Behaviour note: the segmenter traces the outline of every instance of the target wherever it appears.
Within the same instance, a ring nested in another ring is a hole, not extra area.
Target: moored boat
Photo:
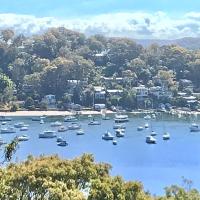
[[[152,136],[156,136],[158,134],[154,131],[151,131],[150,135]]]
[[[64,132],[68,130],[68,128],[64,126],[60,126],[58,129],[58,132]]]
[[[52,127],[62,126],[62,123],[58,121],[54,122],[52,122],[51,124],[51,128]]]
[[[58,147],[59,146],[62,146],[63,147],[68,145],[68,143],[64,140],[60,142],[57,142]]]
[[[103,134],[102,139],[107,140],[113,140],[114,138],[114,137],[108,130],[107,132]]]
[[[1,134],[14,133],[17,131],[13,128],[15,127],[4,127],[6,128],[1,128]]]
[[[144,128],[142,126],[138,126],[140,127],[137,127],[137,131],[142,131]]]
[[[114,124],[113,129],[126,129],[126,128],[125,124]]]
[[[13,125],[15,126],[13,127],[17,128],[28,127],[30,125],[23,123],[25,122],[19,122]]]
[[[166,131],[163,135],[163,140],[169,140],[170,138],[170,134],[167,132]]]
[[[124,137],[125,133],[124,129],[118,129],[114,132],[116,132],[116,137]]]
[[[48,130],[44,131],[44,132],[39,134],[39,138],[52,138],[56,137],[55,131],[49,130]]]
[[[84,135],[85,133],[83,129],[80,129],[76,131],[76,134],[79,135]]]
[[[21,135],[23,136],[19,136],[17,137],[18,141],[28,141],[29,139],[30,138],[26,135]]]
[[[122,114],[116,114],[114,119],[115,123],[122,123],[130,121],[129,120],[128,115]]]
[[[117,145],[117,140],[113,140],[113,145]]]
[[[198,124],[194,123],[192,125],[191,123],[190,130],[192,132],[199,132],[200,130],[200,128]]]
[[[88,124],[89,125],[100,125],[101,124],[100,121],[94,120],[95,119],[91,120]]]
[[[81,128],[81,125],[77,123],[71,123],[68,127],[69,130],[76,130]]]
[[[64,118],[64,122],[75,122],[79,120],[74,116],[73,115],[71,116],[71,115]]]
[[[20,128],[20,131],[27,131],[28,129],[28,127],[26,126],[24,126]]]
[[[151,144],[155,144],[156,142],[156,140],[153,136],[149,135],[150,136],[146,136],[146,143]]]

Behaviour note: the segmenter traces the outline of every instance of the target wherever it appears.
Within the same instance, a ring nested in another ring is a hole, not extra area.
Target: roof
[[[108,89],[107,92],[110,93],[122,93],[123,91],[124,90],[114,89]]]
[[[104,90],[104,87],[100,86],[94,86],[94,91],[96,92],[100,92]]]

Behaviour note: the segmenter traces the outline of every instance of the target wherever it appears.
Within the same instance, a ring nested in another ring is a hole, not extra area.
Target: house
[[[149,95],[153,97],[156,97],[157,99],[164,98],[171,98],[173,94],[172,93],[172,92],[167,89],[165,89],[160,86],[153,86],[155,87],[150,87],[149,90]]]
[[[50,95],[45,95],[43,99],[42,98],[42,103],[45,103],[46,104],[48,109],[55,109],[56,107],[56,100],[55,95],[49,94]]]
[[[145,100],[149,99],[148,98],[148,88],[147,88],[143,85],[141,85],[137,87],[134,87],[135,91],[136,89],[136,94],[137,104],[138,108],[145,108]]]
[[[93,99],[94,103],[93,101],[94,104],[98,103],[102,104],[100,103],[105,103],[106,99],[106,92],[104,88],[105,87],[98,86],[94,86],[94,101]]]
[[[180,79],[179,84],[179,90],[183,91],[187,91],[188,90],[192,92],[193,92],[194,86],[191,80],[185,79]]]

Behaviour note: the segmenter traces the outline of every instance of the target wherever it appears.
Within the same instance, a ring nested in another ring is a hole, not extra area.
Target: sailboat
[[[106,116],[106,109],[103,109],[101,110],[102,120],[110,120],[110,117]]]

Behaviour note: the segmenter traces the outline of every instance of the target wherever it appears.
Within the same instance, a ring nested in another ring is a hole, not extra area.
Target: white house
[[[47,104],[48,106],[51,105],[55,105],[56,104],[56,100],[55,95],[49,94],[50,95],[45,95],[42,101],[42,102]]]

